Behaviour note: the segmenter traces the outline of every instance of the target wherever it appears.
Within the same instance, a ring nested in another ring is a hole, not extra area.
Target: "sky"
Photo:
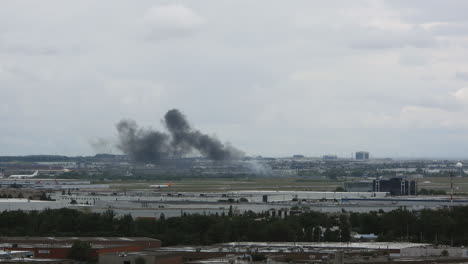
[[[114,145],[117,134],[115,126],[121,119],[133,119],[142,126],[162,129],[161,119],[168,110],[175,108],[182,110],[194,127],[242,150],[248,155],[287,156],[298,154],[314,157],[332,153],[348,158],[354,151],[367,150],[374,157],[425,157],[468,158],[468,1],[461,0],[321,1],[229,0],[156,1],[86,0],[74,1],[52,0],[2,0],[0,4],[0,155],[56,154],[61,155],[91,155],[101,152],[119,153]]]

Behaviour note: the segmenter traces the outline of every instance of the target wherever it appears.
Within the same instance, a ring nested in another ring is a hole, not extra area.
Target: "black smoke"
[[[137,162],[156,162],[161,159],[166,158],[176,158],[198,153],[209,159],[216,160],[228,160],[239,159],[244,156],[243,152],[233,147],[228,144],[224,144],[216,138],[212,137],[192,128],[183,114],[178,109],[172,109],[165,114],[163,122],[168,132],[168,133],[150,129],[140,128],[134,120],[122,120],[116,126],[119,136],[118,148]]]

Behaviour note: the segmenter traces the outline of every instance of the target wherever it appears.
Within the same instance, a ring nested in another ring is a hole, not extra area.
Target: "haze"
[[[146,127],[162,128],[161,118],[169,109],[178,108],[190,117],[190,122],[199,129],[230,143],[250,155],[283,156],[298,154],[317,157],[327,153],[349,156],[357,150],[369,150],[372,156],[389,157],[467,157],[464,150],[468,148],[468,18],[468,1],[245,1],[84,1],[29,1],[7,0],[0,2],[0,155],[54,154],[73,155],[87,155],[99,152],[118,152],[112,142],[117,136],[115,125],[122,119],[132,119]]]

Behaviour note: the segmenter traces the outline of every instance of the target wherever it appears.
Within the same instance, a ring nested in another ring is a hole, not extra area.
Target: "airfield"
[[[369,192],[343,191],[346,182],[362,181],[362,178],[342,178],[331,180],[319,177],[314,178],[296,177],[244,177],[240,178],[181,178],[153,180],[137,180],[133,179],[92,181],[65,179],[52,180],[28,179],[14,181],[22,184],[24,188],[14,189],[26,193],[30,191],[45,192],[55,201],[47,203],[31,203],[26,199],[15,202],[15,208],[19,206],[25,210],[42,210],[46,208],[70,208],[94,212],[102,212],[111,209],[118,215],[130,214],[134,217],[142,217],[159,218],[163,215],[167,217],[175,217],[187,214],[227,214],[231,211],[235,214],[242,214],[249,211],[279,216],[283,217],[290,214],[312,211],[335,213],[344,211],[349,212],[389,211],[402,208],[410,210],[437,209],[468,204],[468,178],[430,177],[416,179],[418,189],[445,191],[446,195],[392,196],[385,192]],[[450,200],[451,188],[451,179],[453,183],[454,199]],[[3,179],[5,184],[10,183],[11,179]],[[5,210],[13,210],[13,206],[3,208]],[[13,190],[6,187],[2,190]],[[170,188],[165,186],[171,182]],[[151,187],[152,184],[160,187]]]
[[[118,215],[130,214],[134,217],[157,218],[162,216],[169,217],[177,217],[186,214],[227,214],[231,211],[235,214],[242,214],[249,211],[284,217],[288,215],[308,211],[316,211],[332,213],[349,212],[389,211],[403,208],[409,210],[438,209],[454,206],[468,205],[468,181],[464,178],[453,178],[454,186],[458,187],[453,200],[450,199],[450,179],[444,178],[427,178],[418,180],[419,188],[447,191],[447,195],[427,196],[391,196],[385,192],[349,192],[337,191],[338,187],[344,187],[344,181],[313,180],[296,177],[282,177],[280,178],[247,178],[225,179],[191,179],[147,181],[123,181],[105,182],[110,187],[106,189],[73,190],[65,194],[61,191],[52,192],[51,197],[58,202],[71,208],[95,212],[102,212],[111,209]],[[164,185],[172,181],[171,187],[159,188],[151,188],[150,185]]]
[[[252,190],[272,190],[295,191],[334,191],[339,187],[344,187],[345,181],[349,182],[362,180],[359,178],[349,178],[336,180],[322,179],[310,179],[299,177],[275,177],[271,178],[265,177],[254,177],[250,178],[243,178],[227,179],[223,178],[201,179],[180,179],[172,180],[144,181],[114,181],[105,183],[120,191],[127,190],[151,190],[148,185],[159,184],[165,184],[172,181],[172,186],[168,189],[173,192],[218,192],[229,191]],[[418,189],[428,189],[445,191],[447,193],[451,192],[450,177],[425,177],[427,178],[416,179],[418,187]],[[454,194],[468,195],[468,178],[453,177]],[[167,187],[160,189],[153,189],[153,191],[167,191]]]

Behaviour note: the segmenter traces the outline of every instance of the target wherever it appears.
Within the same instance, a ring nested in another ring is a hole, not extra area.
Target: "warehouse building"
[[[92,250],[91,256],[96,257],[102,254],[116,252],[132,252],[139,251],[150,248],[159,248],[161,245],[161,241],[156,239],[141,237],[0,237],[0,249],[12,251],[19,250],[33,252],[33,256],[36,258],[59,259],[66,259],[74,242],[79,241],[89,242],[91,244]]]

